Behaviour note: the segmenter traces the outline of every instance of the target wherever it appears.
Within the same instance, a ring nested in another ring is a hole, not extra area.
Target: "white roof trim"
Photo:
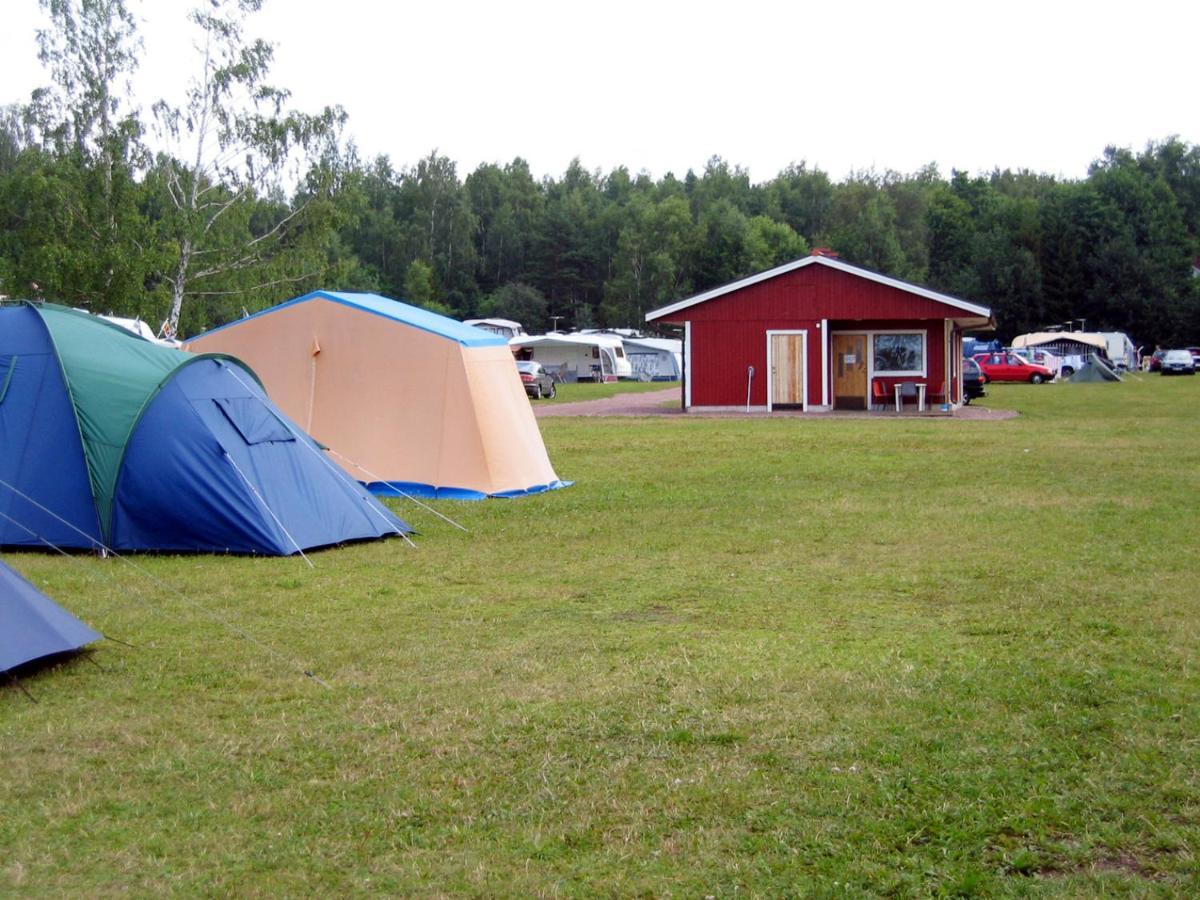
[[[925,298],[972,314],[990,319],[991,309],[892,278],[824,256],[809,256],[702,293],[647,313],[645,319],[650,322],[718,297],[779,276],[813,264],[820,264]]]

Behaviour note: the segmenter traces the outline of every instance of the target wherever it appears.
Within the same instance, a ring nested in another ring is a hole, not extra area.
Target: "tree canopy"
[[[988,305],[996,311],[1001,337],[1084,318],[1090,328],[1125,331],[1144,345],[1193,342],[1200,338],[1200,290],[1192,268],[1200,252],[1200,149],[1172,136],[1135,150],[1105,147],[1083,180],[1064,180],[1020,169],[942,175],[933,164],[912,173],[857,171],[839,182],[801,160],[760,184],[736,164],[714,156],[701,171],[653,178],[621,166],[605,174],[574,159],[561,176],[536,178],[523,158],[484,164],[466,174],[436,149],[411,165],[382,156],[364,161],[341,136],[346,116],[336,107],[310,114],[290,109],[288,91],[270,85],[271,45],[246,38],[245,25],[262,0],[206,0],[190,16],[201,37],[195,77],[182,105],[155,104],[149,120],[130,102],[126,84],[143,51],[123,0],[41,0],[50,21],[39,45],[50,83],[22,106],[0,110],[0,295],[55,299],[99,312],[133,315],[193,333],[317,287],[375,291],[459,317],[503,314],[539,331],[558,318],[564,326],[640,326],[648,309],[828,247],[847,261]]]

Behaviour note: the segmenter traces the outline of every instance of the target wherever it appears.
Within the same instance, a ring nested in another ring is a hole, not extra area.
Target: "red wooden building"
[[[646,321],[683,325],[685,367],[684,406],[695,410],[800,408],[806,410],[883,408],[896,402],[897,393],[935,407],[961,404],[962,331],[994,328],[990,309],[820,255],[813,255],[702,293],[648,313]]]

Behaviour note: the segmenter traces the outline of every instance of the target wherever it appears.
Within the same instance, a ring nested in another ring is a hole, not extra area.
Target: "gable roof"
[[[949,295],[903,281],[826,256],[808,256],[701,293],[647,313],[645,321],[654,321],[713,299],[812,265],[819,265],[831,268],[937,302],[968,313],[972,315],[991,319],[991,309]]]
[[[456,342],[466,347],[497,346],[506,344],[507,340],[501,336],[418,307],[372,293],[337,292],[318,290],[257,312],[248,317],[230,322],[197,336],[207,336],[250,319],[265,316],[283,309],[309,301],[321,299],[340,304],[394,321]]]

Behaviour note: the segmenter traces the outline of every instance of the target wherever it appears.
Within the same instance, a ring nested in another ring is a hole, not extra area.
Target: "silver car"
[[[518,373],[528,396],[534,399],[553,399],[556,395],[556,386],[551,376],[545,370],[538,361],[516,361]]]
[[[1191,353],[1186,350],[1168,350],[1162,358],[1160,371],[1162,375],[1177,374],[1195,375],[1195,364]]]

